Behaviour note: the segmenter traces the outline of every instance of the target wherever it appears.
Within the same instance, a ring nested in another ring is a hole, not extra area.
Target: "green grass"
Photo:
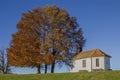
[[[120,71],[108,71],[104,72],[86,72],[72,73],[63,73],[49,74],[34,74],[20,75],[6,74],[0,74],[0,80],[120,80]]]

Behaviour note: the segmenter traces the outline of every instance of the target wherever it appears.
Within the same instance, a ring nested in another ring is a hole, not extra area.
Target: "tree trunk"
[[[54,73],[55,65],[55,60],[54,60],[51,67],[51,73]],[[56,51],[53,49],[53,56],[55,56]]]
[[[45,64],[45,75],[47,72],[47,64]]]
[[[82,52],[83,49],[82,48],[81,46],[79,51]]]
[[[51,69],[51,73],[54,73],[55,64],[55,60],[52,64]]]
[[[41,74],[40,68],[41,68],[39,64],[37,67],[37,73],[40,74]]]

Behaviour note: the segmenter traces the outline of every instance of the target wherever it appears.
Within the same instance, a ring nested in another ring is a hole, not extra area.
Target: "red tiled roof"
[[[78,59],[91,57],[98,57],[102,56],[111,57],[111,56],[105,53],[99,49],[92,49],[94,50],[90,50],[79,53],[72,58],[74,59]]]

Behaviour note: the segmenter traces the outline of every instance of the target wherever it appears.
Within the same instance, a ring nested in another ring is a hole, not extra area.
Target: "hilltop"
[[[62,73],[48,74],[27,74],[23,75],[9,74],[4,74],[6,75],[0,74],[0,80],[119,80],[120,78],[120,71],[107,71],[105,72],[85,72],[71,73]]]

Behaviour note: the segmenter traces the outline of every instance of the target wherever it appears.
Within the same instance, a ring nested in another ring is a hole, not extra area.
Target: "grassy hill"
[[[49,74],[32,74],[22,75],[4,74],[6,75],[0,74],[0,80],[120,80],[120,71],[107,71],[105,72],[86,72],[72,73],[63,73]]]

